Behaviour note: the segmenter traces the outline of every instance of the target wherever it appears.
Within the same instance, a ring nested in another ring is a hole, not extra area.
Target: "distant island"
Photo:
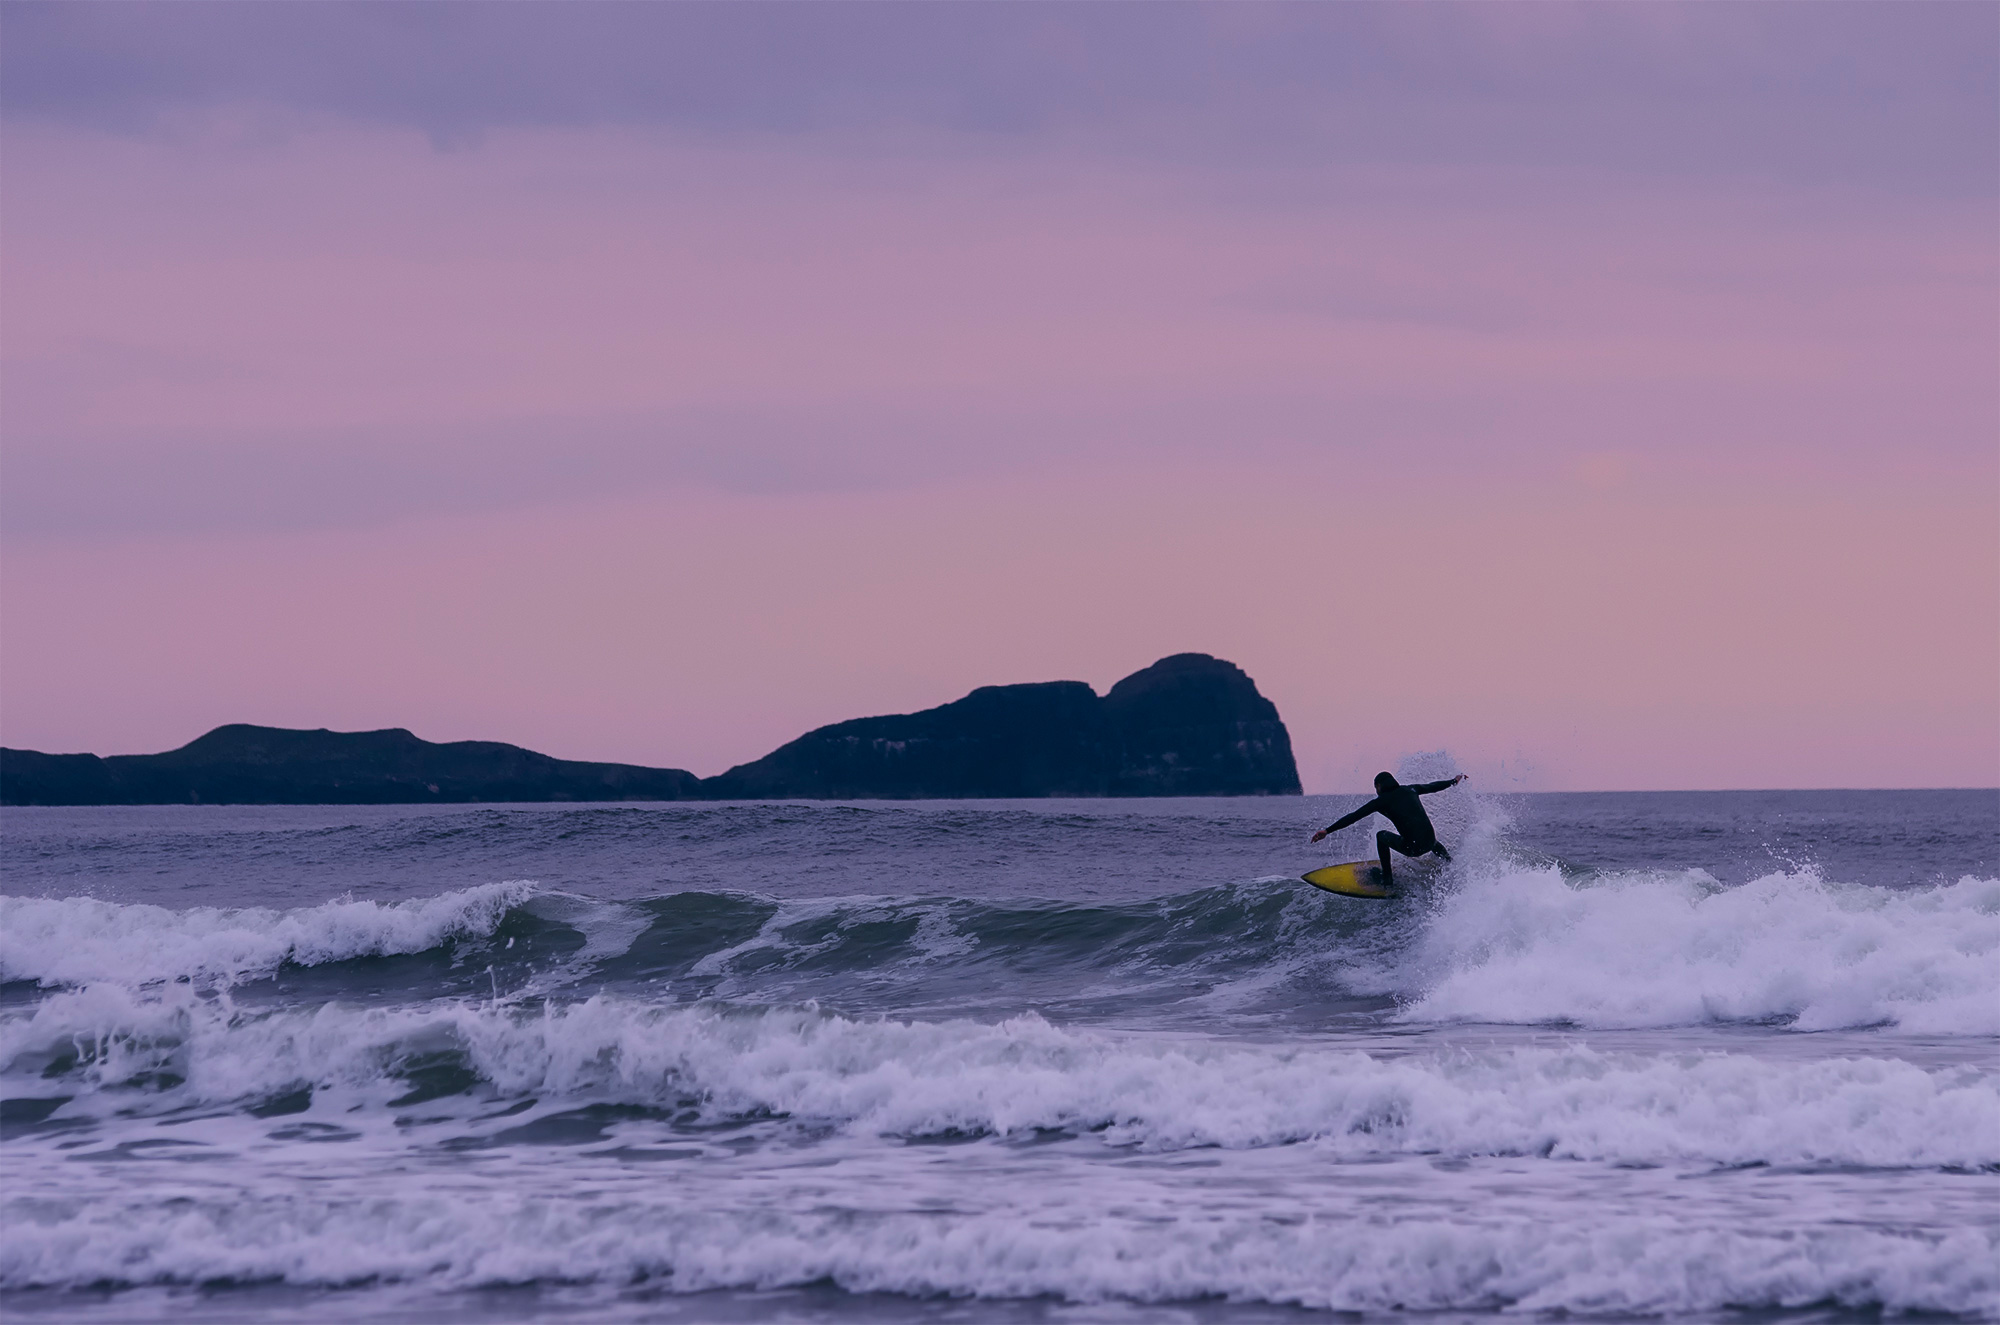
[[[1123,679],[1101,698],[1084,682],[1067,681],[981,687],[960,700],[916,713],[856,719],[816,729],[757,760],[704,780],[684,770],[562,760],[496,741],[428,742],[401,728],[349,733],[229,724],[164,754],[107,756],[0,749],[0,805],[272,804],[392,804],[498,802],[1296,795],[1302,791],[1288,734],[1274,706],[1238,666],[1202,653],[1175,654]]]

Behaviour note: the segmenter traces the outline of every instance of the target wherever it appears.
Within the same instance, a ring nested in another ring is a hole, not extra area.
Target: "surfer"
[[[1419,800],[1420,796],[1440,792],[1464,780],[1464,773],[1444,781],[1406,786],[1400,784],[1385,770],[1374,777],[1377,796],[1313,835],[1311,841],[1317,842],[1329,835],[1374,813],[1381,813],[1399,832],[1378,832],[1377,841],[1383,886],[1393,886],[1390,855],[1392,850],[1414,858],[1434,853],[1449,863],[1451,858],[1436,836],[1435,830]]]

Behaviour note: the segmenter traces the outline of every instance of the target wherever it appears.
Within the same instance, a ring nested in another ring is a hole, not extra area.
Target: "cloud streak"
[[[425,132],[440,144],[470,144],[490,130],[657,126],[723,135],[796,135],[915,128],[989,139],[996,151],[1050,136],[1083,135],[1133,151],[1216,165],[1281,164],[1319,168],[1344,162],[1567,164],[1646,173],[1752,172],[1815,181],[1991,191],[1995,153],[1993,47],[2000,25],[1989,6],[1868,3],[1805,7],[1686,4],[1178,5],[841,4],[551,4],[390,6],[309,1],[284,5],[102,3],[84,6],[34,1],[7,6],[0,103],[8,115],[140,132],[178,113],[245,104]]]

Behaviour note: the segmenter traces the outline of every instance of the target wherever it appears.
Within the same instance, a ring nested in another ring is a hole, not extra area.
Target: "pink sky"
[[[1629,162],[1577,151],[1454,158],[1421,145],[1333,160],[1138,151],[1102,122],[1001,135],[906,117],[718,132],[667,121],[482,122],[473,133],[249,94],[159,109],[138,126],[39,110],[6,121],[0,200],[6,521],[0,528],[0,736],[9,746],[118,753],[169,748],[227,720],[507,740],[558,755],[722,771],[822,722],[943,703],[982,683],[1074,678],[1102,687],[1169,652],[1205,650],[1244,665],[1289,722],[1308,791],[1353,790],[1404,753],[1444,747],[1497,788],[1993,785],[2000,777],[2000,497],[1994,204],[1985,175],[1891,161],[1879,174],[1678,165],[1636,143]],[[1502,6],[1452,32],[1503,69],[1526,54]],[[1612,35],[1674,54],[1687,35],[1658,21]]]

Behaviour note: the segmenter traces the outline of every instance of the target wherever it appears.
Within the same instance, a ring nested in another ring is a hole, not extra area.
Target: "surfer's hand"
[[[1325,838],[1330,830],[1326,829],[1321,829],[1314,834],[1310,840],[1315,843]]]

